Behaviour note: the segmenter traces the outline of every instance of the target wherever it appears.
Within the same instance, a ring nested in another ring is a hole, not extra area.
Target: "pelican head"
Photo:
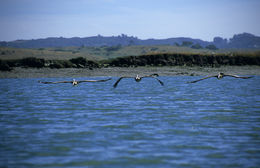
[[[223,78],[224,75],[225,74],[220,72],[217,77],[219,79]]]
[[[74,78],[72,84],[73,86],[74,84],[74,86],[78,84],[78,83]]]

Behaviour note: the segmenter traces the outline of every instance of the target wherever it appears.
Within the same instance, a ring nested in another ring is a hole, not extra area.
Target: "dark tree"
[[[10,67],[9,66],[6,62],[7,61],[4,61],[0,60],[0,71],[10,71],[13,69]]]
[[[179,44],[176,42],[175,41],[175,46],[180,46],[180,44]]]
[[[212,44],[205,47],[206,48],[210,50],[217,50],[218,48],[214,45]]]
[[[22,66],[27,67],[40,68],[44,67],[45,61],[44,59],[41,59],[33,57],[27,57],[29,58],[25,58],[21,59],[20,64]]]
[[[203,47],[198,43],[197,43],[193,45],[192,44],[191,48],[196,49],[202,49]]]
[[[193,43],[194,42],[187,41],[183,41],[181,46],[186,46],[187,47],[192,45]]]

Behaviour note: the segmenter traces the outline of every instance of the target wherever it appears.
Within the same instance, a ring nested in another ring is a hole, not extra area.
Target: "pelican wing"
[[[219,75],[211,75],[213,76],[208,76],[194,81],[186,82],[189,83],[195,83],[199,81],[207,79],[213,77],[217,77]]]
[[[116,88],[119,82],[124,78],[134,78],[132,77],[121,77],[114,83],[113,87]]]
[[[65,83],[74,83],[71,81],[63,81],[51,82],[47,82],[39,81],[39,83],[48,84],[52,84]]]
[[[155,77],[151,77],[157,80],[163,87],[164,85],[164,83],[162,81]]]
[[[148,77],[156,79],[163,87],[164,83],[162,81],[157,78],[157,76],[160,76],[157,74],[151,74],[153,75],[144,76],[140,78],[148,78]]]
[[[107,78],[109,79],[99,80],[84,80],[78,81],[78,83],[87,82],[105,82],[112,79],[113,78]]]
[[[240,78],[245,79],[252,78],[252,76],[248,77],[243,77],[236,75],[226,74],[223,76],[228,76],[236,78]]]
[[[142,78],[151,77],[158,77],[159,75],[155,73],[156,74],[147,75],[142,77]]]

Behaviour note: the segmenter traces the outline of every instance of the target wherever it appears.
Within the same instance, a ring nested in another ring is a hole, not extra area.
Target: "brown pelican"
[[[101,80],[86,80],[76,81],[74,78],[73,81],[64,81],[50,82],[45,82],[39,81],[39,83],[47,84],[51,84],[66,83],[70,83],[74,86],[80,84],[78,83],[87,82],[105,82],[109,80],[111,80],[111,78],[107,78],[109,79]]]
[[[126,78],[134,78],[136,82],[139,82],[143,79],[141,78],[146,78],[150,77],[155,79],[162,85],[164,85],[164,83],[157,78],[156,77],[160,76],[157,74],[153,74],[151,75],[144,76],[140,77],[139,75],[136,75],[136,77],[129,77],[123,76],[125,77],[120,77],[115,83],[113,86],[115,88],[116,88],[118,84],[121,80],[121,79]]]
[[[243,77],[235,75],[227,74],[225,74],[221,72],[216,75],[209,76],[193,81],[187,83],[193,83],[206,79],[213,77],[216,77],[218,79],[222,79],[222,78],[227,76],[237,78],[245,79],[252,78],[252,76],[250,77]]]

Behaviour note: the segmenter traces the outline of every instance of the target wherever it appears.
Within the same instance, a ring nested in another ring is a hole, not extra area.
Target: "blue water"
[[[159,77],[166,84],[162,87],[155,79],[144,78],[139,84],[132,79],[123,79],[115,90],[112,86],[116,79],[103,83],[82,83],[74,87],[69,84],[39,84],[37,80],[49,81],[66,80],[70,78],[12,79],[0,79],[0,167],[54,167],[112,167],[206,167],[259,167],[260,163],[260,75],[253,78],[245,79],[225,78],[221,80],[211,79],[192,84],[186,84],[187,81],[198,79],[200,77]],[[81,79],[104,79],[105,77],[92,78],[78,78]]]

